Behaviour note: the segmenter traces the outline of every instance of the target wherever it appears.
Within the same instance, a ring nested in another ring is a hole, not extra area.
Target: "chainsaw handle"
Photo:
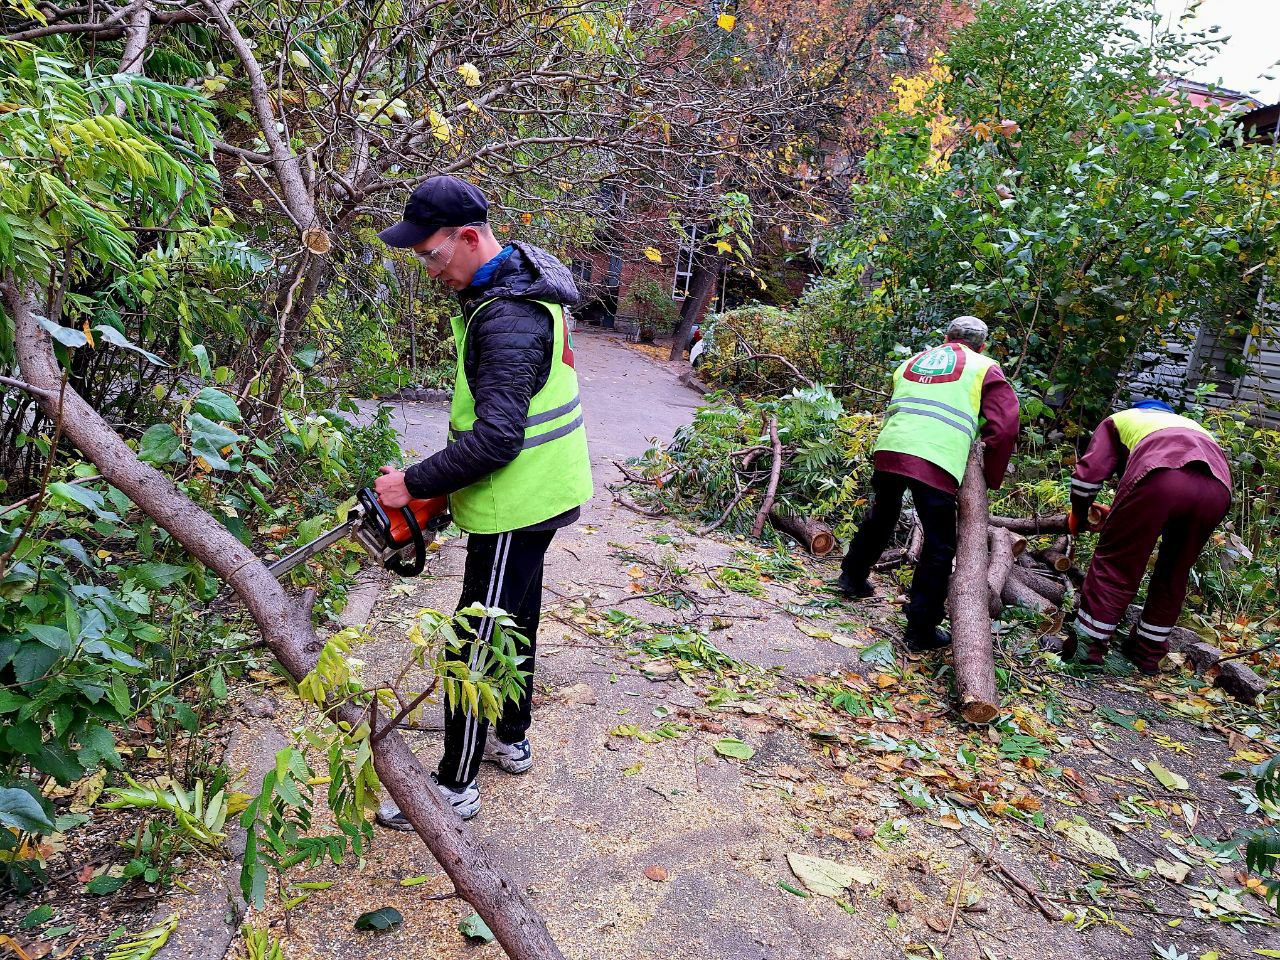
[[[385,567],[392,572],[405,577],[418,576],[425,567],[425,541],[422,530],[411,504],[390,515],[392,522],[392,529],[396,529],[397,523],[410,533],[414,549],[414,559],[407,564],[401,561],[398,554],[393,554],[386,559]]]

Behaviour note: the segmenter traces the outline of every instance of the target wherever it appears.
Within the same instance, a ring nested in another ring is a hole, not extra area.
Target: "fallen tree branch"
[[[47,391],[22,380],[5,376],[0,376],[0,384],[22,390],[35,396],[48,399],[56,396],[56,392]]]
[[[704,536],[714,531],[724,524],[733,511],[749,493],[755,484],[749,482],[732,500],[718,519],[711,524],[702,528],[697,531],[700,536]]]
[[[905,558],[907,562],[914,565],[919,562],[922,552],[924,539],[923,528],[918,516],[915,516],[909,532]]]
[[[223,526],[178,489],[166,475],[140,460],[106,421],[71,388],[61,399],[40,398],[47,416],[65,421],[65,433],[113,486],[125,494],[197,559],[223,578],[241,598],[274,655],[296,681],[309,674],[324,646],[311,623],[311,612],[289,596],[265,565]],[[464,898],[475,908],[510,957],[522,960],[563,960],[563,956],[521,885],[512,881],[498,867],[484,844],[472,835],[430,786],[426,771],[400,734],[392,732],[373,746],[374,765],[381,782]],[[6,277],[0,287],[15,323],[15,348],[23,378],[45,391],[55,391],[63,378],[49,337],[36,320],[39,309],[33,297]],[[350,703],[335,709],[336,717],[356,727],[365,719],[365,711]]]
[[[752,538],[758,538],[762,535],[765,523],[776,497],[782,465],[783,455],[777,429],[777,416],[771,416],[768,429],[773,451],[773,460],[768,484],[763,502],[751,530]]]

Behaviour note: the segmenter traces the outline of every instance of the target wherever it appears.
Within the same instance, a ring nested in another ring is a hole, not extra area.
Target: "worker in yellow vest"
[[[566,308],[579,298],[569,270],[549,252],[521,242],[499,245],[487,222],[488,204],[476,186],[453,176],[428,178],[408,199],[403,220],[378,235],[390,247],[413,249],[431,277],[457,292],[462,314],[453,321],[457,366],[449,423],[450,441],[446,448],[404,471],[385,466],[375,485],[381,502],[388,507],[447,494],[454,519],[469,536],[459,609],[476,604],[501,608],[515,620],[520,668],[528,672],[519,702],[505,704],[493,738],[488,736],[488,722],[465,706],[446,705],[444,753],[432,782],[439,795],[465,820],[479,810],[478,768],[485,758],[511,773],[525,773],[533,763],[529,738],[536,639],[541,610],[544,557],[556,530],[574,523],[592,492],[591,472]],[[483,672],[492,653],[492,620],[485,619],[470,646],[445,654]],[[388,801],[379,809],[378,822],[393,829],[413,829],[399,809]]]
[[[980,436],[985,446],[985,476],[990,489],[1000,487],[1016,442],[1019,420],[1019,401],[997,362],[983,354],[988,334],[986,323],[973,316],[960,316],[951,321],[943,344],[915,355],[898,366],[893,375],[893,391],[883,427],[874,448],[873,503],[852,541],[836,585],[847,599],[858,599],[875,595],[868,577],[893,533],[899,517],[904,493],[909,489],[924,532],[923,549],[912,580],[905,639],[909,649],[917,652],[949,645],[951,636],[941,628],[957,540],[957,495],[973,441]]]
[[[1110,512],[1106,515],[1081,593],[1081,601],[1063,649],[1067,659],[1074,657],[1080,639],[1086,643],[1086,661],[1100,666],[1128,604],[1133,601],[1159,538],[1160,547],[1141,617],[1122,646],[1122,652],[1144,674],[1156,673],[1185,600],[1190,570],[1230,505],[1232,482],[1226,456],[1212,435],[1197,422],[1177,414],[1161,400],[1144,400],[1103,420],[1072,475],[1070,529],[1074,535],[1086,528],[1088,513],[1105,480],[1118,472],[1121,476]]]

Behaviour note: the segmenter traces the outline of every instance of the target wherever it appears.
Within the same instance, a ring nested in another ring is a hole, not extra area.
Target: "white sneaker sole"
[[[531,767],[533,762],[531,757],[515,760],[496,755],[483,757],[484,761],[494,764],[507,773],[516,775],[526,773]]]
[[[380,805],[375,817],[375,822],[384,828],[404,832],[413,832],[414,828],[410,822],[393,802],[389,800]],[[465,821],[469,820],[477,815],[480,809],[480,800],[478,794],[471,799],[460,802],[454,802],[442,796],[455,814]]]

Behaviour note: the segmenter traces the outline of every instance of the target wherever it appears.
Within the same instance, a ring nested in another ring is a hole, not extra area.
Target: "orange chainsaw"
[[[279,580],[290,570],[338,541],[349,537],[388,570],[406,577],[419,575],[424,567],[427,545],[452,521],[446,496],[411,500],[407,506],[397,509],[384,508],[373,489],[366,487],[358,491],[356,502],[347,520],[308,543],[269,565],[268,570]]]

